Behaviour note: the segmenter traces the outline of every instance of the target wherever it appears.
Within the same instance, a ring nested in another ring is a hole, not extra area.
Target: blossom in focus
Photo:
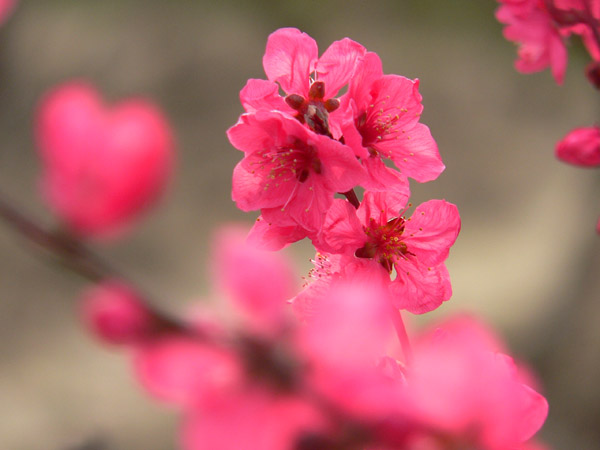
[[[11,14],[15,7],[17,3],[17,0],[0,0],[0,25],[6,21]]]
[[[70,231],[82,237],[108,237],[119,233],[138,215],[152,206],[164,190],[172,168],[174,156],[174,145],[170,127],[161,111],[153,104],[143,99],[129,99],[112,106],[106,106],[93,86],[77,81],[63,84],[49,91],[39,104],[36,120],[36,138],[43,169],[41,184],[44,199]]]
[[[583,127],[577,128],[568,133],[564,138],[557,143],[556,148],[556,157],[564,162],[578,166],[587,167],[595,167],[600,166],[600,127],[595,126]]]
[[[370,177],[365,187],[371,190],[408,192],[406,176],[411,177],[420,182],[430,181],[436,178],[445,168],[440,157],[437,146],[427,126],[418,122],[423,108],[421,103],[422,97],[418,91],[419,81],[396,75],[383,75],[381,59],[374,53],[368,52],[357,67],[356,74],[350,81],[348,95],[344,98],[341,109],[349,109],[350,119],[342,128],[346,144],[352,147],[357,155],[368,170]],[[383,159],[391,159],[400,170],[401,174],[383,164]]]
[[[348,191],[364,180],[365,173],[363,168],[356,159],[351,149],[336,140],[315,133],[303,126],[297,120],[278,112],[257,111],[253,114],[243,114],[238,123],[228,130],[228,136],[231,143],[246,155],[234,170],[232,197],[240,209],[247,211],[260,209],[264,220],[277,226],[295,223],[306,231],[303,237],[317,234],[322,226],[325,214],[332,202],[335,193]]]
[[[393,303],[398,308],[419,314],[431,311],[451,297],[450,279],[444,262],[460,231],[460,218],[456,206],[443,200],[432,200],[418,206],[410,219],[401,215],[406,206],[406,197],[398,194],[366,191],[360,207],[356,210],[344,200],[336,199],[328,212],[317,248],[321,254],[340,254],[336,268],[328,267],[321,277],[319,284],[329,281],[333,274],[341,278],[360,276],[374,280],[384,278],[393,296]],[[309,284],[307,292],[303,293],[300,302],[313,303],[306,295],[315,290],[319,292],[318,283],[314,289]]]
[[[274,32],[269,36],[263,60],[263,65],[268,81],[251,79],[240,93],[240,99],[247,112],[253,112],[257,110],[277,110],[294,116],[314,132],[336,138],[340,138],[340,130],[338,121],[330,122],[330,115],[338,109],[340,102],[335,96],[348,82],[353,75],[358,61],[366,51],[363,46],[347,38],[334,42],[319,58],[317,43],[308,35],[295,28],[283,28]],[[285,98],[279,95],[279,87],[287,94]]]

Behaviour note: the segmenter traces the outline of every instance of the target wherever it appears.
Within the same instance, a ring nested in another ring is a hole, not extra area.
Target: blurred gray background
[[[600,440],[600,238],[593,232],[600,209],[600,173],[562,165],[553,158],[554,143],[573,127],[594,124],[600,112],[599,95],[582,77],[586,59],[580,45],[572,45],[565,85],[557,87],[548,72],[525,76],[512,69],[516,48],[501,37],[501,26],[493,17],[496,2],[476,0],[316,1],[90,1],[23,0],[9,21],[0,28],[0,192],[46,225],[53,220],[40,202],[36,188],[39,169],[31,133],[32,113],[41,94],[56,83],[82,77],[93,81],[110,101],[133,95],[149,96],[162,106],[171,120],[178,140],[178,168],[165,200],[126,239],[97,248],[99,252],[162,301],[161,307],[180,312],[210,292],[206,270],[212,228],[226,221],[252,221],[257,215],[238,212],[230,199],[231,171],[242,154],[230,146],[224,133],[242,111],[237,94],[248,78],[264,78],[261,62],[268,34],[282,26],[296,26],[316,38],[322,51],[333,41],[348,36],[381,55],[385,71],[420,79],[425,110],[422,119],[431,129],[448,170],[435,182],[413,186],[414,203],[442,197],[458,205],[464,226],[448,262],[455,297],[424,321],[465,309],[486,317],[508,341],[515,355],[538,371],[551,406],[550,415],[540,437],[556,449],[598,449]],[[126,355],[97,344],[78,322],[76,297],[86,283],[39,257],[35,250],[0,221],[0,449],[168,449],[176,447],[176,415],[144,395],[131,376]],[[307,243],[293,245],[289,252],[297,261],[299,277],[307,272],[312,249]]]

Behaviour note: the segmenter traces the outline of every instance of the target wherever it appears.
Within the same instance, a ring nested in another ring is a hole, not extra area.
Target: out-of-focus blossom
[[[52,89],[42,100],[37,111],[36,126],[36,138],[43,166],[42,187],[44,197],[48,204],[70,231],[82,237],[105,237],[117,234],[142,212],[152,206],[164,190],[172,168],[174,156],[173,139],[170,128],[163,114],[156,106],[144,99],[130,99],[109,107],[104,104],[94,87],[84,82],[70,82]]]
[[[528,385],[532,378],[527,372],[516,366],[512,358],[504,354],[501,345],[489,331],[476,321],[466,318],[454,318],[414,341],[412,362],[406,372],[407,394],[404,407],[417,421],[435,431],[425,434],[443,446],[431,448],[479,448],[489,450],[505,450],[519,448],[539,430],[547,417],[548,407],[546,399]]]
[[[86,290],[81,296],[82,306],[81,311],[83,320],[92,331],[105,342],[117,345],[130,344],[144,340],[157,328],[158,324],[156,317],[149,310],[136,291],[126,284],[116,279],[111,279],[98,284]]]
[[[289,263],[281,254],[262,250],[246,243],[246,231],[240,228],[232,227],[221,229],[214,241],[214,258],[215,276],[217,283],[232,301],[236,309],[242,312],[246,325],[253,328],[256,332],[273,334],[281,331],[286,322],[286,309],[284,304],[286,300],[292,297],[295,291],[295,283]]]
[[[595,126],[583,127],[577,128],[568,133],[564,138],[557,143],[556,148],[556,157],[564,162],[578,166],[585,167],[595,167],[600,166],[600,127]]]
[[[12,13],[17,3],[17,0],[0,0],[0,25],[2,25],[8,18]]]
[[[549,66],[557,83],[562,84],[567,64],[567,53],[564,40],[573,35],[580,36],[592,60],[600,61],[600,2],[596,0],[498,0],[501,5],[496,12],[496,17],[501,23],[505,24],[504,35],[508,40],[515,42],[519,45],[518,53],[519,57],[515,64],[517,70],[526,73],[538,72]]]
[[[555,23],[545,7],[543,0],[499,0],[501,5],[496,12],[496,16],[499,21],[506,25],[503,31],[505,38],[518,44],[518,60],[514,63],[517,70],[524,73],[531,73],[541,71],[550,66],[553,76],[558,84],[562,84],[567,66],[567,53],[563,38]]]

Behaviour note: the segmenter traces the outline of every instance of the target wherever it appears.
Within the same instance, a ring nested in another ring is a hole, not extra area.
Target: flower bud
[[[137,343],[149,336],[157,323],[153,315],[132,288],[117,280],[107,280],[86,290],[81,297],[82,303],[82,319],[88,328],[103,341],[110,344],[119,345]]]

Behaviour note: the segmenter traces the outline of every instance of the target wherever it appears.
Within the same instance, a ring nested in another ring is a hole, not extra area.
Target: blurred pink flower
[[[518,43],[518,54],[519,59],[515,63],[516,69],[523,73],[531,73],[541,71],[550,66],[554,78],[559,85],[563,82],[567,64],[567,53],[563,37],[546,7],[543,0],[498,0],[501,5],[496,12],[496,18],[502,23],[506,25],[503,32],[506,39]]]
[[[506,450],[519,448],[538,431],[546,419],[548,408],[545,398],[530,387],[532,376],[517,366],[510,357],[504,354],[500,342],[483,326],[474,320],[466,318],[454,318],[445,322],[437,329],[423,335],[413,343],[413,359],[406,372],[407,394],[405,401],[406,412],[426,427],[435,430],[431,435],[447,445],[439,448],[479,448],[487,450]]]
[[[110,279],[89,288],[81,295],[81,308],[82,320],[91,331],[105,342],[116,345],[131,344],[143,341],[154,332],[158,324],[156,317],[149,310],[136,291],[125,283],[115,279]]]
[[[12,13],[17,4],[17,0],[0,0],[0,25],[4,23]]]
[[[600,166],[600,127],[595,126],[583,127],[577,128],[568,133],[564,138],[557,143],[556,148],[556,157],[564,162],[578,166],[585,167],[595,167]]]
[[[36,122],[36,138],[43,166],[42,186],[44,198],[52,209],[72,232],[83,237],[107,237],[117,234],[130,223],[133,218],[154,204],[164,190],[172,168],[174,156],[173,139],[170,128],[161,111],[154,105],[143,99],[130,99],[111,107],[105,106],[94,87],[84,82],[69,82],[54,88],[44,96],[38,108]]]

